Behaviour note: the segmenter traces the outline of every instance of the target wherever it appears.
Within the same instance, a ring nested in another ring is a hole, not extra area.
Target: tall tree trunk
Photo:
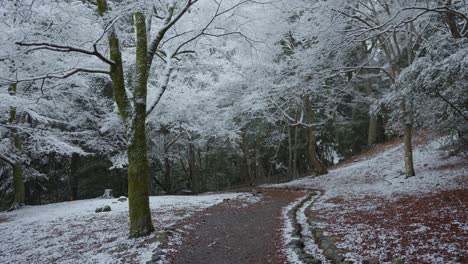
[[[15,162],[13,166],[13,184],[15,196],[14,197],[14,201],[12,207],[13,208],[20,206],[25,204],[25,188],[23,176],[23,171],[21,159],[22,158],[18,158]],[[11,128],[11,139],[16,149],[16,152],[21,156],[22,148],[22,141],[17,129],[15,128]],[[17,116],[16,107],[10,107],[9,125],[13,125],[16,120]],[[15,96],[17,91],[17,84],[11,84],[8,90],[11,96]]]
[[[167,194],[171,194],[173,193],[172,174],[172,170],[171,163],[170,159],[166,156],[164,159],[164,165],[165,169],[164,174],[164,190]],[[164,154],[167,155],[167,153]]]
[[[135,109],[132,117],[131,130],[128,151],[128,187],[130,220],[130,237],[137,237],[144,236],[154,231],[149,204],[149,193],[150,187],[149,166],[147,154],[146,127],[146,111],[147,81],[148,77],[147,66],[147,50],[146,21],[145,16],[141,13],[135,13],[136,43],[136,74],[134,92],[134,105]]]
[[[293,135],[293,126],[289,125],[288,126],[288,159],[289,157],[288,164],[288,175],[291,180],[293,177]]]
[[[199,181],[195,172],[195,158],[194,147],[192,143],[189,143],[188,150],[188,170],[189,176],[191,183],[191,187],[192,193],[196,193],[195,194],[199,193]]]
[[[402,123],[404,130],[404,135],[405,155],[405,159],[406,177],[415,176],[413,161],[412,138],[413,116],[412,105],[409,106],[410,110],[407,112],[406,101],[403,97],[401,104],[402,116]]]
[[[206,163],[204,164],[202,156],[202,152],[200,147],[198,143],[197,146],[197,154],[199,166],[199,178],[200,182],[199,187],[199,192],[204,192],[206,189],[206,183],[207,169],[206,171],[207,166]]]
[[[299,133],[299,125],[296,125],[294,127],[294,134],[293,153],[293,168],[292,172],[293,172],[292,176],[293,178],[297,178],[298,176],[298,167],[297,169],[298,161],[298,149],[299,143],[298,145]],[[299,107],[296,112],[295,119],[296,124],[299,122],[299,116],[300,112]]]
[[[134,87],[134,112],[131,111],[129,101],[126,93],[121,52],[118,38],[114,29],[111,29],[108,36],[109,45],[110,59],[114,62],[111,68],[110,75],[113,83],[114,97],[121,117],[128,132],[128,188],[129,204],[130,226],[129,237],[136,237],[145,236],[154,231],[149,204],[149,194],[151,182],[149,175],[149,166],[147,154],[146,129],[146,105],[148,70],[148,61],[147,57],[148,45],[145,16],[141,13],[135,13],[136,45],[136,67]],[[102,16],[108,11],[107,0],[98,0],[98,13]]]
[[[79,179],[78,178],[78,174],[80,159],[80,155],[77,153],[72,153],[72,155],[70,158],[69,180],[69,182],[70,200],[76,200],[78,195],[78,183]]]
[[[247,174],[246,173],[247,179],[247,183],[249,186],[253,186],[252,177],[251,160],[249,150],[249,145],[248,138],[247,129],[243,129],[241,132],[241,140],[243,155],[244,160],[246,164]]]
[[[315,131],[312,125],[314,120],[314,113],[311,104],[312,104],[310,96],[306,95],[304,97],[305,115],[306,119],[306,123],[310,125],[307,129],[307,140],[309,159],[312,167],[314,168],[318,175],[322,175],[328,173],[326,166],[322,163],[318,157],[316,147],[316,138]]]
[[[369,113],[369,117],[368,136],[368,141],[367,145],[370,147],[371,146],[377,142],[377,119],[378,121],[376,114],[372,113]],[[366,91],[367,96],[372,97],[373,95],[372,84],[373,83],[369,80],[367,84]]]
[[[131,113],[130,103],[126,93],[124,76],[122,55],[121,52],[119,40],[114,28],[111,28],[108,34],[109,52],[109,57],[114,63],[110,68],[110,74],[112,81],[113,89],[113,93],[114,99],[117,105],[119,113],[127,129],[128,127],[128,119]],[[104,15],[108,10],[107,0],[97,0],[98,8],[98,12],[100,16],[104,16]]]

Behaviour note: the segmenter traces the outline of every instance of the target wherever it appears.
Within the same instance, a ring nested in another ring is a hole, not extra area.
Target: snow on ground
[[[310,177],[289,182],[283,184],[267,185],[270,187],[301,187],[323,189],[325,193],[321,200],[328,199],[339,196],[349,195],[364,194],[368,195],[372,193],[376,195],[390,197],[400,194],[415,193],[426,193],[441,190],[454,189],[459,187],[459,181],[463,179],[468,179],[468,171],[467,160],[460,157],[446,157],[447,153],[441,150],[442,143],[435,140],[426,145],[416,146],[413,152],[416,177],[405,178],[404,152],[404,148],[403,144],[393,146],[379,154],[366,160],[356,161],[351,164],[332,170],[328,174],[317,177]],[[450,169],[439,169],[452,164],[463,166],[454,166]]]
[[[36,206],[27,206],[17,211],[0,213],[0,263],[144,263],[151,258],[151,253],[158,247],[157,233],[145,238],[128,239],[128,202],[119,202],[115,199],[91,199]],[[239,199],[245,203],[251,203],[258,200],[252,199],[250,194],[242,193],[225,193],[193,196],[166,196],[150,197],[150,202],[155,228],[158,230],[162,230],[195,213],[222,202],[226,199]],[[112,212],[95,213],[95,208],[108,205],[112,207]]]
[[[311,207],[315,227],[323,228],[331,236],[339,238],[337,247],[345,250],[347,259],[359,263],[365,259],[377,259],[382,263],[388,263],[397,258],[403,259],[408,263],[468,263],[468,255],[466,241],[468,241],[468,229],[466,223],[468,219],[468,161],[461,157],[447,157],[447,153],[440,149],[442,142],[434,140],[424,145],[417,145],[414,150],[414,160],[416,176],[406,179],[404,173],[404,150],[402,144],[390,146],[381,153],[366,159],[356,160],[352,163],[332,170],[326,175],[301,179],[286,183],[266,186],[278,188],[285,187],[320,189],[326,192]],[[309,241],[310,246],[315,246]]]
[[[287,258],[289,263],[294,264],[304,264],[300,259],[298,254],[294,250],[294,248],[289,246],[293,241],[295,239],[300,239],[293,236],[294,229],[293,224],[293,220],[288,216],[288,212],[290,211],[304,200],[307,197],[305,196],[297,199],[282,210],[282,221],[283,219],[282,235],[285,247],[283,251]]]

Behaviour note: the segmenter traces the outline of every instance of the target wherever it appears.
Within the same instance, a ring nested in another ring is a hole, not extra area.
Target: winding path
[[[287,263],[281,251],[282,243],[280,228],[282,224],[281,219],[282,208],[286,206],[304,194],[300,192],[274,190],[265,190],[261,201],[252,205],[242,207],[238,202],[231,201],[208,209],[206,213],[192,218],[191,222],[198,223],[196,228],[184,239],[182,244],[174,255],[170,257],[170,263],[216,264],[267,263]]]

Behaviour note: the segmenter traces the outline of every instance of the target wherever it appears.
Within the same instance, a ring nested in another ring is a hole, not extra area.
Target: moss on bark
[[[110,31],[108,38],[110,53],[110,58],[113,62],[110,75],[113,83],[114,97],[118,107],[119,113],[126,127],[129,131],[128,160],[128,188],[129,204],[130,226],[129,237],[139,237],[147,235],[154,231],[149,203],[149,190],[150,186],[149,167],[147,153],[146,130],[146,105],[148,70],[147,55],[148,45],[145,16],[141,13],[135,13],[135,24],[137,36],[136,43],[136,68],[134,94],[134,112],[131,111],[129,101],[126,93],[121,50],[118,37],[114,30]],[[98,13],[102,16],[108,11],[107,0],[98,0]]]
[[[129,206],[130,216],[130,236],[133,237],[145,236],[154,231],[149,204],[149,190],[150,186],[149,167],[147,153],[146,130],[146,106],[147,84],[147,41],[145,16],[141,13],[135,13],[135,22],[137,38],[136,57],[136,75],[134,91],[135,105],[135,111],[131,126],[131,137],[128,152],[128,160],[129,164],[128,179]]]

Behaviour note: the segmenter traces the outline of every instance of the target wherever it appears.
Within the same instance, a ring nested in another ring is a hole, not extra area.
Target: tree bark
[[[114,93],[114,97],[117,104],[120,115],[129,133],[128,144],[128,189],[129,203],[130,229],[129,233],[130,237],[138,237],[145,236],[154,231],[149,203],[149,194],[151,183],[151,179],[149,176],[149,164],[147,154],[146,129],[146,105],[148,73],[148,43],[146,27],[146,20],[145,15],[139,12],[134,14],[134,20],[136,32],[136,60],[134,88],[134,112],[130,111],[130,105],[126,93],[121,52],[119,44],[119,40],[114,30],[111,30],[108,37],[110,52],[110,58],[114,62],[111,68],[111,78],[113,83]],[[102,16],[108,11],[107,0],[97,0],[98,12]],[[127,124],[131,121],[130,125]]]
[[[188,170],[189,176],[191,183],[191,189],[194,194],[200,193],[199,192],[199,182],[197,176],[195,172],[195,156],[193,143],[189,143],[188,150]]]
[[[23,174],[23,169],[21,159],[17,159],[14,163],[13,168],[13,180],[14,194],[15,192],[12,208],[20,206],[25,204],[25,188]],[[21,154],[22,150],[22,142],[21,137],[18,132],[16,128],[11,128],[11,139],[15,147],[18,154]],[[16,108],[11,106],[10,110],[9,123],[11,125],[16,121],[17,115]],[[17,84],[11,84],[8,90],[11,96],[15,96],[17,91]]]
[[[368,141],[367,145],[370,147],[371,146],[377,142],[377,116],[373,113],[369,113],[369,117],[368,136]],[[367,88],[366,90],[367,96],[372,97],[373,93],[372,88],[372,84],[370,80],[369,80],[367,84]]]
[[[289,157],[288,164],[288,175],[291,180],[293,177],[293,136],[292,138],[293,130],[293,126],[289,125],[288,126],[288,159]]]
[[[146,129],[146,115],[147,75],[147,47],[146,24],[145,16],[141,13],[135,13],[136,43],[136,74],[134,92],[134,99],[135,111],[132,117],[131,132],[131,137],[129,141],[128,154],[128,189],[129,201],[130,223],[130,237],[136,237],[145,236],[154,231],[149,204],[149,191],[150,187],[149,166],[147,154]]]
[[[405,155],[405,159],[406,177],[410,177],[415,176],[414,166],[413,161],[412,138],[413,116],[412,106],[410,104],[410,110],[407,112],[406,101],[403,97],[401,104],[402,116],[402,123],[404,130],[404,135]]]
[[[72,153],[70,160],[69,176],[68,180],[69,184],[70,200],[72,201],[77,199],[78,195],[78,174],[80,159],[80,155],[77,153]]]
[[[170,159],[166,156],[164,159],[164,165],[165,169],[164,176],[164,187],[166,194],[173,194],[173,187],[172,172],[172,168]],[[165,155],[168,155],[166,152]]]
[[[322,163],[318,157],[316,147],[316,137],[314,129],[312,125],[313,123],[314,113],[311,105],[312,103],[309,95],[305,95],[304,98],[305,113],[306,121],[309,126],[307,129],[307,140],[309,159],[312,167],[314,168],[318,175],[322,175],[328,173],[326,166]]]
[[[254,185],[253,184],[252,179],[251,158],[250,160],[249,146],[248,137],[246,129],[243,129],[241,132],[241,141],[244,161],[245,161],[247,169],[247,175],[246,173],[247,178],[247,182],[246,183],[250,186]]]
[[[109,57],[114,63],[110,68],[110,74],[112,81],[113,89],[113,93],[114,99],[117,105],[119,113],[127,129],[128,125],[128,119],[131,113],[131,110],[129,101],[125,87],[125,83],[123,67],[123,63],[119,40],[115,31],[112,27],[108,35],[109,51]],[[97,0],[98,8],[98,12],[100,16],[104,16],[104,14],[108,11],[107,0]]]
[[[294,134],[293,153],[293,168],[292,172],[293,172],[292,176],[293,178],[297,178],[298,176],[298,171],[297,167],[298,163],[298,146],[299,130],[299,126],[297,125],[293,127],[294,129]],[[299,119],[299,113],[300,113],[299,109],[297,109],[295,118],[295,122],[298,123]]]

